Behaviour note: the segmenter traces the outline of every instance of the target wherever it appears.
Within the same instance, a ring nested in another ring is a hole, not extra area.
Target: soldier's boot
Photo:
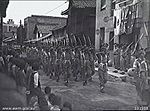
[[[76,76],[74,81],[77,82],[78,80],[77,76]]]
[[[100,91],[101,93],[105,93],[104,88],[104,86],[102,84],[100,87]]]
[[[65,86],[68,86],[69,82],[68,79],[65,83]]]
[[[83,86],[86,86],[87,85],[87,81],[86,79],[83,83]]]
[[[56,80],[56,82],[59,82],[59,75]]]
[[[51,73],[49,78],[52,79],[53,75],[52,73]]]

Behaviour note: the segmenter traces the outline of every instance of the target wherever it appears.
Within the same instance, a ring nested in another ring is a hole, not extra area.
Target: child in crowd
[[[49,109],[52,107],[52,106],[49,100],[49,97],[51,93],[51,88],[47,86],[46,86],[44,90],[45,94],[46,94],[45,97],[47,101]]]
[[[72,105],[68,102],[64,102],[63,107],[61,110],[62,111],[72,111]]]
[[[49,96],[49,100],[52,105],[53,106],[49,109],[52,111],[60,111],[61,99],[60,97],[55,95],[56,94],[51,93]]]

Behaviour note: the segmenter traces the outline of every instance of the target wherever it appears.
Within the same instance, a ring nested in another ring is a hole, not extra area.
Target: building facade
[[[66,24],[66,18],[62,17],[58,17],[46,16],[33,15],[24,19],[24,23],[26,35],[26,40],[38,39],[38,38],[46,35],[50,33],[52,33],[52,29],[56,27],[58,25],[62,25]]]
[[[7,39],[5,38],[16,36],[18,25],[14,24],[14,23],[13,19],[10,19],[6,22],[8,23],[3,23],[3,28],[4,38],[2,39]]]
[[[75,36],[80,38],[82,42],[84,42],[83,38],[83,34],[87,40],[88,36],[89,37],[92,44],[94,45],[95,43],[95,25],[96,9],[96,0],[69,0],[69,5],[68,9],[62,12],[62,15],[68,15],[66,30],[67,30],[67,34],[71,35],[72,34],[77,35]]]
[[[97,0],[96,3],[96,21],[95,44],[95,48],[98,52],[103,43],[108,43],[109,47],[110,57],[111,60],[113,60],[113,56],[114,46],[115,43],[128,46],[132,43],[133,47],[138,43],[138,47],[146,48],[150,46],[150,1],[148,0]]]
[[[124,44],[128,44],[126,45],[133,44],[133,46],[136,44],[138,44],[138,48],[142,48],[144,49],[150,46],[150,35],[149,37],[150,29],[150,1],[148,0],[116,0],[115,11],[114,13],[116,18],[116,22],[114,23],[115,29],[114,27],[115,37],[115,43]]]
[[[112,46],[114,42],[114,38],[113,40],[114,35],[114,31],[113,18],[113,14],[115,2],[114,0],[97,0],[96,3],[96,28],[95,32],[96,30],[95,35],[95,49],[98,51],[103,43],[109,43],[107,44],[111,45],[110,50],[113,50]]]

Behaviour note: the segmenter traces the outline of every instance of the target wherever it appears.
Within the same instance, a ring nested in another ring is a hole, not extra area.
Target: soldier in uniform
[[[71,57],[70,52],[70,48],[68,47],[66,47],[64,54],[64,62],[63,66],[64,72],[64,77],[65,85],[68,86],[70,76],[71,72],[71,60],[70,62]]]
[[[150,64],[149,66],[150,62],[150,57],[149,59],[150,55],[150,51],[148,47],[146,50],[146,53],[142,53],[141,55],[141,59],[143,60],[141,63],[140,78],[141,82],[140,80],[140,85],[141,97],[142,101],[144,101],[146,105],[150,106]]]
[[[101,53],[101,63],[99,65],[98,72],[100,84],[99,83],[100,87],[100,92],[104,93],[102,92],[104,92],[104,88],[107,81],[107,71],[108,71],[106,62],[106,58],[104,53]]]
[[[62,59],[61,55],[62,57],[62,53],[60,48],[58,48],[57,51],[57,56],[56,54],[57,57],[55,63],[55,73],[56,81],[58,82],[60,78],[60,75],[62,71],[62,62],[61,57]]]
[[[84,53],[85,53],[84,67],[84,74],[83,72],[84,76],[84,80],[83,85],[85,86],[86,85],[88,80],[91,78],[92,70],[91,64],[89,58],[90,60],[90,56],[88,50],[89,49],[85,49]]]
[[[75,50],[74,60],[73,67],[73,72],[75,79],[76,82],[78,80],[78,76],[80,72],[81,67],[80,60],[80,53],[78,49],[78,47],[76,47]]]
[[[80,72],[80,79],[83,80],[84,80],[84,76],[85,72],[84,67],[85,56],[84,52],[83,47],[81,47],[80,52],[80,67],[81,65]]]
[[[90,48],[92,49],[89,49],[90,60],[89,58],[90,62],[90,64],[92,72],[89,80],[92,81],[92,76],[95,74],[94,63],[95,58],[94,60],[95,53],[94,48]]]
[[[50,51],[51,58],[50,62],[51,60],[50,64],[51,62],[50,67],[51,65],[50,70],[50,78],[51,80],[54,75],[55,71],[54,68],[55,70],[54,66],[55,67],[56,53],[54,49],[54,47],[52,47]]]

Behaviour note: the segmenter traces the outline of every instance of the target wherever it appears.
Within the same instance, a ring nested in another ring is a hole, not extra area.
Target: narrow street
[[[70,110],[68,111],[84,110],[82,111],[101,110],[148,110],[150,107],[150,0],[71,0],[31,1],[0,0],[0,110],[20,110],[63,111]]]
[[[105,93],[100,93],[98,85],[98,76],[96,73],[93,77],[93,81],[91,82],[89,82],[87,86],[83,86],[82,83],[83,82],[71,82],[69,87],[64,86],[63,81],[57,82],[54,80],[48,79],[50,78],[42,74],[41,79],[42,87],[49,86],[51,87],[53,92],[61,96],[62,98],[62,102],[69,101],[73,106],[73,110],[77,110],[81,109],[86,110],[101,110],[108,110],[112,109],[117,110],[127,109],[132,110],[137,106],[137,94],[135,86],[129,83],[120,81],[116,81],[114,82],[108,81],[105,88]]]

